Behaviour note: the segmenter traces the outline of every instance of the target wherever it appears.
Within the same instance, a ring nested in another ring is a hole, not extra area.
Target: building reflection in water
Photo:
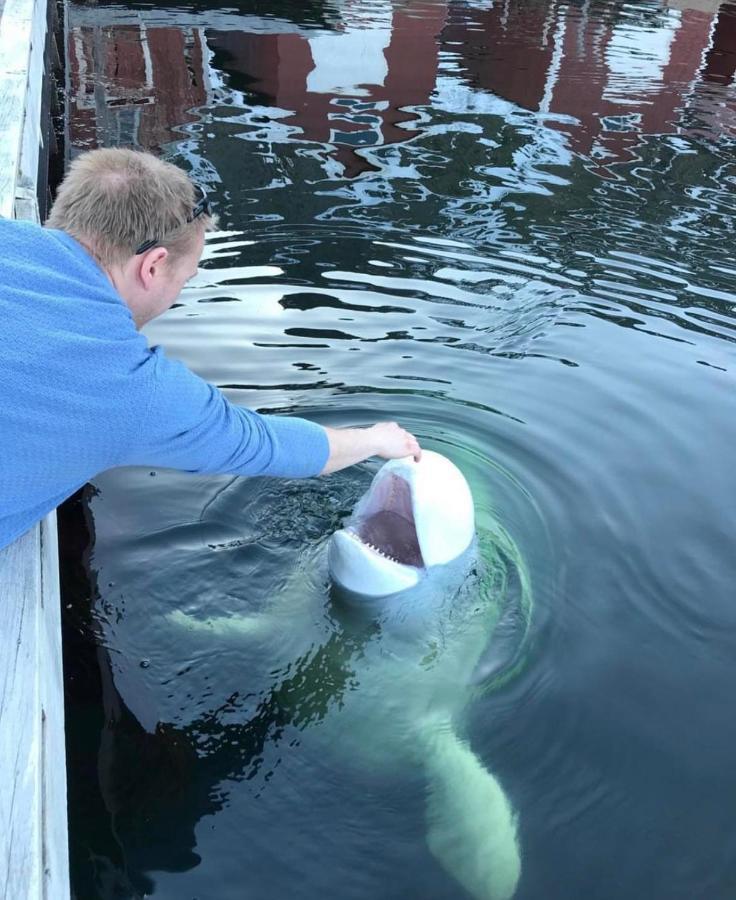
[[[445,91],[448,81],[478,96],[495,95],[523,109],[575,118],[563,125],[572,149],[605,175],[612,165],[634,158],[642,135],[678,134],[691,129],[733,133],[736,128],[736,105],[730,88],[736,69],[736,7],[703,0],[672,0],[670,6],[611,4],[592,16],[587,7],[553,3],[530,6],[511,3],[426,2],[411,5],[381,0],[367,7],[357,0],[344,0],[334,27],[306,27],[274,19],[243,17],[238,31],[238,16],[171,11],[147,25],[152,12],[141,9],[133,26],[128,10],[73,7],[68,49],[71,78],[70,136],[73,148],[91,147],[103,142],[155,148],[183,138],[180,127],[198,120],[201,109],[235,97],[240,106],[255,105],[281,111],[290,136],[325,147],[324,167],[328,176],[352,178],[375,167],[365,149],[405,142],[422,131],[422,109],[431,107],[440,76]]]
[[[138,26],[116,26],[74,27],[69,35],[68,54],[72,93],[69,132],[72,147],[82,149],[103,145],[132,145],[147,148],[157,148],[177,138],[173,127],[199,119],[196,110],[212,101],[204,30],[200,28],[148,28],[142,24]]]
[[[446,17],[446,4],[413,4],[410,11],[384,2],[371,6],[371,18],[367,19],[358,5],[353,15],[350,4],[346,4],[343,23],[334,33],[271,35],[208,31],[208,44],[236,84],[246,78],[249,90],[261,104],[291,111],[288,123],[299,128],[305,139],[333,147],[331,158],[340,165],[335,171],[349,178],[374,167],[356,152],[357,148],[403,142],[419,133],[409,125],[418,117],[410,108],[429,104],[438,69],[439,37]]]

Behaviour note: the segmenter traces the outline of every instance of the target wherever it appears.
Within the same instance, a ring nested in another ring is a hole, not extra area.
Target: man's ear
[[[141,254],[137,269],[137,276],[141,284],[145,289],[149,289],[157,275],[160,274],[162,268],[170,252],[165,247],[157,246]]]

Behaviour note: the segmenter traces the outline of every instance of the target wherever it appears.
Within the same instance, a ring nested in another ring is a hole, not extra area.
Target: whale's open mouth
[[[370,492],[363,501],[346,528],[346,534],[365,547],[392,562],[417,568],[424,567],[414,516],[411,485],[403,478],[393,471],[376,480]]]
[[[332,582],[348,593],[371,598],[386,597],[415,587],[437,567],[442,566],[459,557],[472,543],[474,532],[474,508],[469,486],[459,469],[448,458],[427,449],[419,462],[410,457],[388,460],[378,471],[365,494],[358,500],[352,514],[330,538],[327,556],[327,565]]]

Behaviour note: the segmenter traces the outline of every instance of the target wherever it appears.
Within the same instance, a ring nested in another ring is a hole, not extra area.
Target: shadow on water
[[[60,518],[63,529],[64,596],[76,598],[65,610],[64,635],[67,699],[75,708],[75,727],[69,731],[68,751],[71,770],[88,777],[70,780],[71,828],[85,834],[86,860],[77,859],[71,846],[77,896],[91,896],[99,890],[106,896],[147,896],[155,887],[145,873],[152,870],[183,872],[197,865],[195,826],[202,817],[215,814],[228,801],[223,782],[256,776],[267,744],[278,744],[288,726],[299,729],[324,718],[331,704],[339,703],[353,674],[350,662],[377,627],[371,622],[332,634],[325,644],[295,660],[287,668],[294,671],[259,698],[245,722],[234,724],[221,721],[226,712],[239,709],[250,698],[235,692],[218,707],[182,727],[156,721],[155,711],[133,714],[115,684],[114,651],[96,619],[90,617],[90,598],[81,599],[89,574],[78,565],[93,544],[93,526],[80,495],[66,504]],[[86,534],[90,543],[74,545]],[[302,683],[309,683],[306,697]]]

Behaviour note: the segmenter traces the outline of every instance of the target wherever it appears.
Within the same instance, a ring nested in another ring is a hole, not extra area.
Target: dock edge
[[[66,900],[70,897],[62,652],[56,513],[52,513],[0,553],[0,897],[4,900]],[[45,178],[38,179],[49,141],[47,97],[52,39],[48,24],[52,10],[45,0],[0,0],[0,215],[39,221],[39,193],[46,193]]]

